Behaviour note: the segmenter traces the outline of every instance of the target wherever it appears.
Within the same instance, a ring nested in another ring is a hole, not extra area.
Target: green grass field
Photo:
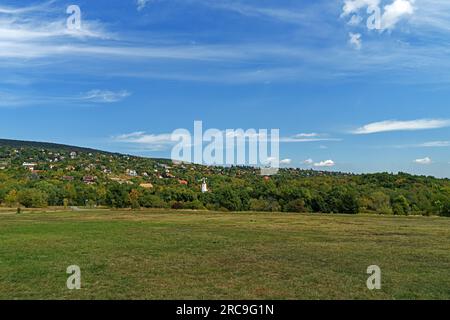
[[[235,213],[204,213],[161,211],[105,211],[66,212],[0,213],[0,299],[430,299],[450,299],[450,219],[426,217],[267,214]],[[369,291],[366,286],[366,267],[376,264],[382,268],[382,290]],[[68,290],[66,286],[66,268],[70,265],[80,265],[82,276],[82,290]]]

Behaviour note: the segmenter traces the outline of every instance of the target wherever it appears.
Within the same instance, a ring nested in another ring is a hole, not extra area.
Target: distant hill
[[[68,145],[53,143],[46,142],[26,141],[16,140],[4,139],[0,139],[0,147],[23,148],[40,148],[49,150],[68,151],[83,152],[92,153],[113,154],[113,153],[105,151],[94,149]]]
[[[433,215],[450,216],[450,179],[443,179],[399,173],[356,174],[340,172],[308,170],[297,168],[281,168],[276,176],[261,176],[260,168],[237,166],[226,167],[216,166],[207,166],[191,163],[173,163],[168,159],[156,159],[102,151],[94,149],[51,143],[0,139],[0,206],[15,207],[19,205],[32,208],[41,208],[49,206],[104,206],[118,208],[141,208],[205,209],[224,211],[253,211],[339,213],[355,214],[360,212],[368,213],[407,215]],[[204,192],[202,181],[207,181],[208,191]]]

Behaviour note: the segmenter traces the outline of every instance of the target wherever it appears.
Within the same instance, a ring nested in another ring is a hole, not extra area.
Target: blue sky
[[[1,0],[0,12],[0,138],[58,142],[154,157],[169,157],[172,145],[166,136],[179,127],[193,130],[193,120],[202,120],[205,128],[231,129],[238,128],[279,128],[282,139],[280,150],[286,166],[359,172],[400,171],[450,178],[450,2],[446,0],[352,0],[327,1],[203,0],[115,0],[27,1]],[[71,4],[81,7],[81,30],[68,30],[66,9]],[[375,11],[367,8],[379,8],[378,29],[369,28],[366,22]]]

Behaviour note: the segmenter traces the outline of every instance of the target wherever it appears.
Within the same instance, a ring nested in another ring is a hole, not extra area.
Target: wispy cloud
[[[424,143],[418,145],[419,147],[430,148],[435,148],[450,147],[450,141],[433,141]]]
[[[349,36],[349,42],[355,49],[360,50],[362,46],[362,43],[361,34],[357,33],[351,33],[350,31]]]
[[[334,167],[336,165],[334,161],[332,160],[324,160],[326,161],[321,161],[313,164],[314,167]]]
[[[299,133],[301,134],[297,134],[293,137],[298,138],[314,138],[322,136],[320,135],[322,134],[314,133]]]
[[[367,134],[371,134],[384,132],[401,131],[412,131],[421,130],[442,128],[450,126],[450,120],[442,119],[417,119],[419,120],[405,121],[390,120],[384,121],[371,123],[363,126],[351,132],[354,134],[362,135]]]
[[[286,9],[278,7],[265,7],[261,5],[253,6],[236,1],[228,1],[204,0],[198,1],[192,1],[192,3],[201,4],[215,9],[231,11],[242,15],[252,17],[256,17],[275,20],[286,23],[297,24],[301,24],[305,23],[308,19],[308,15],[304,12],[294,10],[290,9]]]
[[[155,134],[147,133],[144,131],[137,131],[130,133],[122,134],[112,137],[112,141],[123,143],[139,145],[150,150],[167,150],[178,142],[172,140],[172,133],[161,133]],[[319,134],[301,134],[291,137],[279,137],[279,143],[308,143],[324,141],[341,141],[341,139],[313,137],[320,136]],[[236,130],[228,131],[223,129],[222,133],[225,138],[250,138],[258,139],[258,141],[271,142],[271,136],[256,131],[255,133],[249,133],[244,131]],[[192,136],[185,136],[186,140],[192,139]],[[310,136],[312,137],[303,137],[304,135]],[[242,142],[242,140],[238,140],[238,142]]]
[[[99,38],[106,39],[110,37],[105,31],[101,23],[94,21],[83,19],[82,28],[78,29],[71,29],[67,28],[67,16],[59,14],[52,5],[56,1],[49,1],[40,5],[24,7],[10,8],[4,8],[0,7],[0,13],[4,13],[0,18],[0,43],[13,40],[17,44],[24,43],[37,46],[40,45],[45,46],[52,43],[60,43],[65,39],[82,38]],[[3,56],[7,55],[4,52]]]
[[[57,0],[49,0],[51,1],[46,1],[41,4],[37,5],[33,5],[25,7],[12,7],[0,5],[0,13],[5,14],[11,15],[15,15],[33,12],[40,11],[44,9],[48,9],[50,5],[54,3]]]
[[[426,158],[418,159],[417,159],[413,161],[417,164],[423,165],[427,165],[432,164],[432,159],[428,157],[424,157]]]
[[[148,134],[143,131],[138,131],[112,137],[112,141],[115,142],[137,145],[139,149],[150,151],[159,151],[168,150],[178,142],[172,140],[172,133],[152,134]]]
[[[26,68],[41,60],[50,65],[45,72],[59,73],[61,69],[50,66],[70,60],[70,64],[65,64],[64,73],[86,74],[102,77],[102,73],[97,71],[100,65],[108,67],[108,76],[119,78],[133,78],[242,84],[255,83],[289,82],[316,79],[336,80],[344,78],[349,80],[368,75],[380,75],[384,81],[411,81],[411,72],[419,82],[445,81],[450,82],[450,77],[441,71],[450,67],[448,56],[450,49],[446,42],[432,43],[422,46],[392,41],[384,42],[380,39],[365,40],[363,48],[356,53],[343,43],[341,47],[326,42],[319,53],[312,47],[300,42],[273,42],[265,40],[243,43],[214,43],[190,44],[184,37],[170,37],[171,41],[152,41],[153,37],[144,37],[136,41],[128,41],[127,36],[111,33],[100,21],[90,21],[83,18],[82,31],[73,33],[65,27],[66,17],[60,7],[55,15],[52,2],[45,7],[32,8],[2,8],[10,14],[0,18],[0,65],[5,66],[13,61]],[[245,17],[252,16],[293,23],[304,23],[305,36],[311,41],[317,41],[311,28],[324,21],[313,21],[321,16],[298,8],[294,10],[280,5],[271,7],[251,6],[238,1],[189,1],[189,3],[199,3],[215,9],[238,13]],[[445,14],[438,16],[435,10],[429,13],[435,24],[444,30]],[[353,46],[360,48],[362,38],[349,38]],[[432,7],[446,8],[442,1],[434,0]],[[424,20],[413,20],[417,25],[425,26]],[[424,9],[418,3],[418,11]],[[389,71],[389,78],[383,75]],[[223,68],[225,61],[229,67]],[[429,26],[420,31],[429,30]]]
[[[396,148],[401,148],[399,149],[408,148],[443,148],[450,147],[450,141],[428,141],[430,142],[426,142],[417,144],[406,144],[393,146]]]
[[[151,0],[137,0],[136,3],[138,12],[139,11],[140,11],[144,9],[150,1]]]
[[[122,90],[117,92],[106,90],[101,90],[95,89],[97,90],[92,90],[86,93],[81,96],[81,100],[93,102],[104,103],[111,103],[118,102],[122,100],[131,95],[131,93],[125,90]]]
[[[344,4],[342,14],[343,17],[351,16],[349,24],[354,26],[365,20],[359,15],[361,14],[365,15],[367,13],[373,14],[373,18],[368,19],[376,19],[379,21],[372,21],[376,24],[379,31],[390,30],[394,29],[397,24],[402,20],[413,15],[415,11],[415,7],[414,6],[415,0],[392,0],[382,8],[381,0],[344,0]]]
[[[291,136],[285,137],[280,137],[280,142],[287,143],[298,143],[319,142],[326,142],[324,141],[337,142],[342,141],[342,139],[340,138],[330,138],[327,134],[311,133],[302,133]]]

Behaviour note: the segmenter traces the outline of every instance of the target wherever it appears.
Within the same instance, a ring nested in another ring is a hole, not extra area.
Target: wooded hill
[[[384,173],[359,175],[339,172],[304,170],[293,168],[281,169],[277,176],[261,177],[259,168],[247,167],[214,167],[191,164],[174,164],[169,160],[144,158],[58,144],[9,140],[0,140],[0,205],[12,207],[81,206],[104,206],[120,208],[131,208],[149,207],[183,209],[204,209],[230,211],[272,211],[295,212],[349,213],[354,214],[363,212],[402,215],[413,214],[450,216],[450,180],[401,173],[397,174]],[[208,192],[201,193],[202,178],[207,178]]]

